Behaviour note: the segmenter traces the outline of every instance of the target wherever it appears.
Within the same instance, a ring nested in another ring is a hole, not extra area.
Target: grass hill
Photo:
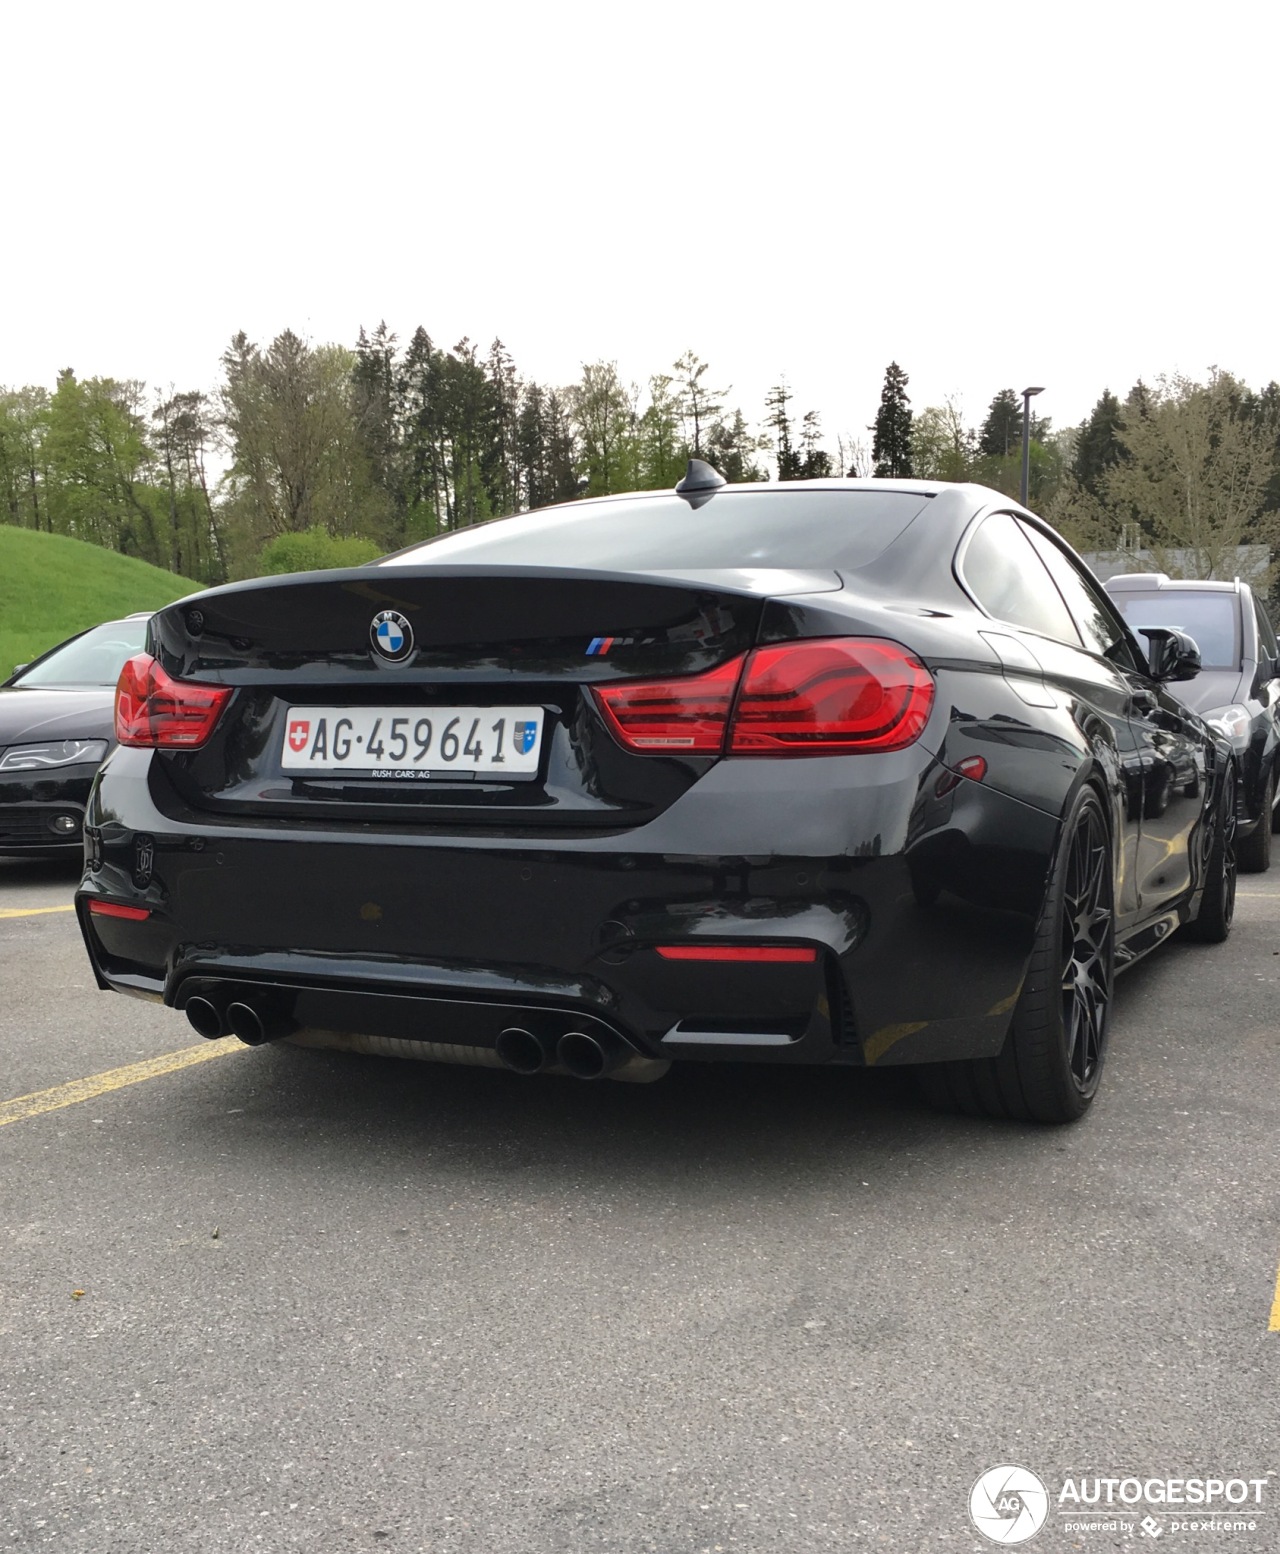
[[[8,677],[16,663],[26,662],[75,633],[100,622],[143,610],[158,608],[198,589],[201,585],[134,558],[123,556],[89,543],[0,523],[0,681]]]

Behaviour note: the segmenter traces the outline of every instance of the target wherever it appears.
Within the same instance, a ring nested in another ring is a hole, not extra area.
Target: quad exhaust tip
[[[248,1046],[262,1045],[287,1035],[295,1028],[295,1023],[287,1017],[268,1009],[263,1009],[242,1001],[234,1001],[227,1006],[226,1021],[231,1033]]]
[[[496,1040],[495,1049],[500,1060],[507,1069],[526,1076],[538,1073],[546,1067],[548,1059],[547,1051],[535,1035],[523,1028],[512,1027],[503,1030]]]
[[[567,1072],[577,1078],[588,1080],[604,1077],[624,1060],[625,1054],[620,1044],[612,1043],[606,1045],[593,1036],[582,1032],[570,1031],[561,1036],[556,1047],[557,1060]]]
[[[213,1002],[203,997],[196,996],[187,999],[184,1009],[187,1019],[196,1032],[207,1039],[215,1039],[223,1035],[226,1029],[221,1013]]]
[[[222,1010],[213,1000],[197,995],[186,999],[184,1010],[189,1023],[198,1034],[211,1040],[231,1033],[248,1046],[258,1046],[285,1036],[294,1028],[294,1022],[287,1017],[269,1009],[260,1009],[244,1000],[232,1001]]]
[[[528,1076],[543,1072],[568,1074],[579,1079],[593,1080],[607,1077],[643,1083],[662,1077],[672,1067],[669,1059],[646,1058],[607,1033],[596,1035],[574,1030],[565,1031],[557,1039],[540,1036],[523,1027],[511,1026],[500,1031],[488,1061],[495,1059],[509,1071]],[[223,1005],[211,998],[193,994],[182,1006],[189,1023],[200,1036],[212,1040],[231,1033],[246,1045],[256,1047],[291,1035],[297,1028],[297,1022],[274,1007],[249,1002],[245,996]],[[429,1044],[435,1061],[479,1061],[476,1048],[430,1044],[403,1043],[406,1048]]]

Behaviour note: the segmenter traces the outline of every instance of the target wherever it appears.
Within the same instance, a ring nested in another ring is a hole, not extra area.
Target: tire
[[[1183,926],[1183,935],[1196,942],[1223,943],[1230,935],[1234,914],[1237,867],[1235,840],[1237,805],[1237,779],[1235,768],[1231,765],[1223,784],[1223,793],[1219,805],[1219,823],[1214,833],[1206,866],[1206,881],[1197,919]]]
[[[1258,820],[1252,832],[1238,841],[1236,851],[1238,870],[1248,873],[1265,873],[1271,866],[1272,807],[1274,800],[1274,771],[1267,776]]]
[[[1077,797],[1064,823],[1025,979],[1004,1046],[996,1058],[932,1065],[918,1075],[924,1092],[933,1104],[975,1115],[1059,1124],[1077,1120],[1088,1109],[1099,1086],[1105,1056],[1108,1019],[1114,975],[1114,872],[1110,836],[1101,800],[1092,788],[1084,788]]]

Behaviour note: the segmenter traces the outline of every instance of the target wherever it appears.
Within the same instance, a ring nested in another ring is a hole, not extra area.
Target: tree
[[[580,455],[587,479],[586,494],[592,496],[635,489],[638,482],[639,451],[637,434],[636,389],[622,383],[615,362],[598,362],[584,366],[582,378],[568,393],[570,416],[580,438]]]
[[[741,410],[736,408],[730,418],[716,421],[709,432],[706,447],[706,458],[730,483],[755,482],[767,479],[767,472],[755,461],[755,455],[768,447],[767,440],[752,434]]]
[[[1101,494],[1107,473],[1124,457],[1124,445],[1121,435],[1123,417],[1119,399],[1109,389],[1104,391],[1078,432],[1071,472],[1079,485],[1096,497]]]
[[[1003,389],[993,399],[979,432],[978,449],[980,454],[990,458],[1006,458],[1019,454],[1021,445],[1023,404],[1021,397],[1011,389]]]
[[[879,409],[873,427],[872,457],[875,462],[875,476],[895,478],[910,477],[913,472],[911,448],[913,415],[907,393],[908,376],[895,361],[886,370]]]
[[[398,369],[395,335],[382,320],[370,336],[360,327],[351,374],[351,413],[371,478],[384,491],[390,511],[394,513],[396,537],[402,537],[405,497],[401,476],[400,443],[402,415],[403,381]]]
[[[169,567],[178,574],[210,582],[225,581],[227,574],[220,519],[212,504],[208,484],[206,463],[207,449],[214,439],[214,427],[207,397],[199,391],[171,392],[168,396],[158,395],[151,415],[157,460],[163,471],[169,526]]]
[[[912,424],[911,451],[913,472],[918,478],[948,481],[966,481],[972,478],[975,453],[975,435],[965,423],[962,410],[957,400],[949,397],[942,406],[929,406],[915,416]]]
[[[1280,515],[1266,500],[1277,462],[1274,439],[1250,411],[1243,386],[1232,375],[1214,369],[1203,385],[1180,375],[1163,378],[1127,403],[1119,434],[1126,457],[1112,466],[1104,480],[1105,493],[1115,514],[1132,514],[1148,537],[1158,567],[1175,575],[1209,579],[1230,578],[1240,570],[1239,546],[1252,543],[1273,545],[1280,536]],[[1275,574],[1276,562],[1270,563],[1267,579]]]
[[[686,350],[673,366],[677,377],[680,413],[684,421],[685,437],[692,455],[701,458],[705,457],[704,447],[707,434],[722,414],[723,404],[728,390],[710,389],[703,381],[709,367],[691,350]]]
[[[803,456],[794,446],[789,406],[793,396],[784,376],[769,392],[766,402],[766,423],[773,431],[772,444],[776,457],[779,480],[792,480],[802,478]]]
[[[471,341],[465,337],[438,361],[439,403],[434,423],[443,474],[446,526],[456,528],[481,522],[501,511],[490,483],[495,475],[495,463],[502,464],[501,450],[494,461],[498,414],[493,387]]]
[[[51,532],[65,533],[165,567],[169,561],[162,493],[150,483],[153,456],[143,413],[144,386],[140,381],[103,378],[78,379],[68,368],[59,374],[57,387],[48,405],[47,430],[42,447],[46,515]]]
[[[507,516],[520,509],[522,496],[519,477],[518,432],[522,387],[512,358],[501,340],[494,338],[485,367],[491,407],[488,444],[481,454],[481,468],[491,512]]]
[[[833,473],[831,457],[819,445],[821,437],[819,414],[813,410],[806,412],[802,420],[800,478],[829,478]]]
[[[571,499],[577,494],[577,478],[574,462],[573,434],[562,398],[557,392],[532,383],[525,388],[519,419],[517,437],[521,487],[524,504],[532,510]]]
[[[223,438],[233,460],[227,478],[229,536],[235,555],[230,564],[238,572],[252,566],[263,543],[275,536],[319,527],[333,535],[388,532],[389,500],[373,481],[366,447],[357,424],[353,399],[354,353],[337,345],[312,346],[287,329],[264,352],[241,331],[223,355],[224,381],[220,394]]]
[[[638,484],[641,489],[666,489],[674,486],[684,473],[690,449],[683,439],[681,428],[680,404],[673,389],[673,379],[660,373],[649,380],[649,402],[639,421],[639,473]]]
[[[48,427],[49,393],[42,387],[26,386],[21,389],[0,391],[0,518],[9,523],[37,529],[49,526],[49,518],[43,507],[42,487],[45,476],[44,442]]]

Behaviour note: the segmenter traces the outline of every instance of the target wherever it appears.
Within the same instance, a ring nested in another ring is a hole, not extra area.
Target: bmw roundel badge
[[[405,616],[394,610],[386,610],[375,615],[370,627],[370,640],[375,651],[382,657],[391,662],[402,662],[412,654],[414,647],[413,629]]]

